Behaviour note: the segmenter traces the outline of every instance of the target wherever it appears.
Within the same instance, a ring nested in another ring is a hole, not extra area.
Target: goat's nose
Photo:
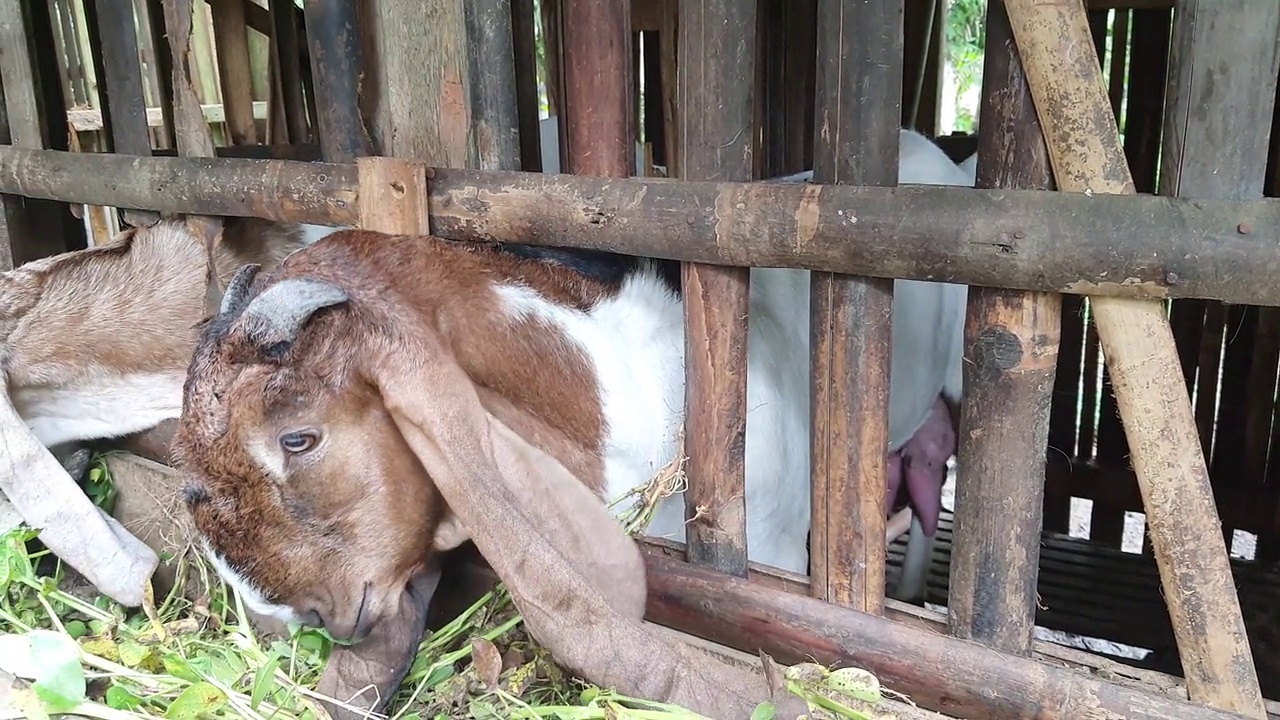
[[[300,614],[299,619],[300,624],[310,627],[315,628],[323,627],[323,621],[318,611],[312,609]]]

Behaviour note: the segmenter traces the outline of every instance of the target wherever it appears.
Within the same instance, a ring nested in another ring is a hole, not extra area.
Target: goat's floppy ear
[[[280,353],[295,342],[301,330],[314,314],[323,308],[348,302],[348,295],[343,289],[331,283],[313,278],[293,277],[272,284],[248,302],[235,324],[245,339],[260,348],[271,352]]]
[[[533,636],[563,665],[590,681],[629,695],[677,704],[716,717],[747,717],[769,694],[763,678],[690,646],[658,635],[641,623],[646,601],[644,566],[638,547],[597,497],[552,456],[531,445],[485,410],[469,378],[430,328],[405,328],[406,346],[389,347],[380,356],[370,352],[367,372],[402,435],[487,560],[508,587]],[[775,698],[779,717],[794,716],[805,709],[796,697]]]

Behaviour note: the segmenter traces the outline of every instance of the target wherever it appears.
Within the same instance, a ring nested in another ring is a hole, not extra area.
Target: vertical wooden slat
[[[685,342],[686,364],[685,432],[689,485],[685,496],[687,517],[696,518],[686,526],[689,561],[745,578],[747,571],[744,449],[746,413],[746,368],[749,268],[687,264],[682,266],[686,328]],[[687,180],[750,181],[753,172],[756,0],[679,0],[679,55],[680,177]],[[723,208],[721,215],[727,221],[732,208]]]
[[[924,97],[930,90],[928,79],[934,54],[939,46],[934,40],[935,18],[941,0],[905,0],[904,27],[904,77],[902,97],[902,123],[904,127],[919,128],[920,111],[927,102]],[[923,131],[933,135],[934,127]]]
[[[214,147],[209,127],[205,121],[195,87],[196,80],[188,61],[192,54],[191,49],[194,0],[164,0],[164,15],[167,37],[170,44],[172,84],[174,96],[174,136],[178,154],[184,157],[210,157],[214,155]]]
[[[273,34],[272,38],[282,97],[285,123],[288,131],[288,141],[295,144],[311,142],[311,130],[308,123],[302,77],[303,73],[299,32],[297,22],[297,10],[292,0],[269,0]]]
[[[149,29],[154,40],[156,69],[156,79],[159,91],[157,101],[161,108],[164,128],[163,136],[167,147],[176,148],[175,131],[173,73],[173,67],[171,49],[171,39],[167,36],[165,26],[165,12],[161,0],[143,0],[147,3]]]
[[[369,140],[360,115],[360,101],[362,57],[362,39],[357,18],[357,4],[351,0],[308,0],[304,6],[311,71],[314,87],[314,105],[322,157],[329,162],[351,162],[355,157],[369,154]],[[431,44],[432,37],[403,38],[404,50],[422,53],[438,49]],[[425,66],[421,65],[394,68],[403,75],[412,78]],[[433,98],[419,98],[398,96],[399,103],[430,102]],[[395,3],[389,0],[379,0],[375,6],[380,9]],[[461,38],[461,25],[456,30],[455,38]],[[426,14],[420,7],[418,14]],[[365,78],[366,83],[375,79]],[[402,27],[399,32],[409,31]]]
[[[466,0],[463,4],[466,30],[471,102],[471,119],[478,168],[491,170],[520,170],[519,120],[515,57],[513,43],[511,0]]]
[[[1033,641],[1049,409],[1055,376],[1061,305],[1060,295],[970,287],[965,335],[965,398],[961,411],[954,531],[948,596],[949,626],[954,635],[979,641],[1004,652],[1030,655]],[[976,187],[1054,189],[1048,154],[1002,0],[991,0],[987,10],[983,100],[980,111],[980,154]]]
[[[526,172],[541,172],[542,166],[539,122],[540,118],[537,71],[537,51],[535,31],[536,16],[533,0],[511,0],[511,24],[515,62],[516,99],[520,150],[520,169]]]
[[[245,20],[244,0],[212,0],[211,7],[216,56],[226,123],[231,143],[235,145],[252,145],[258,142],[257,131],[253,111],[252,83],[253,77],[249,59],[248,30]]]
[[[99,91],[103,98],[101,110],[104,128],[109,137],[111,152],[142,156],[151,156],[150,134],[146,119],[146,103],[138,52],[135,18],[132,3],[107,0],[84,0],[91,30],[99,43],[95,63],[99,68]],[[149,211],[122,209],[119,216],[127,223],[136,226],[148,226],[159,220],[159,214]]]
[[[665,79],[662,75],[662,65],[660,31],[650,31],[642,32],[644,75],[645,82],[644,93],[644,135],[646,143],[652,148],[652,163],[658,165],[665,165],[669,152],[663,107]]]
[[[631,177],[635,167],[630,5],[624,0],[561,0],[561,47],[563,66],[563,106],[560,110],[560,123],[566,140],[564,172],[609,177]]]
[[[876,614],[883,611],[887,428],[893,280],[880,278],[859,278],[814,271],[811,276],[810,299],[811,346],[812,480],[811,593],[828,601]],[[870,3],[853,0],[819,0],[816,73],[814,183],[896,186],[899,160],[902,80],[903,0]]]
[[[68,149],[65,107],[52,44],[52,24],[46,3],[29,0],[0,0],[0,87],[3,91],[8,137],[14,146],[35,149]],[[19,265],[49,255],[84,246],[83,224],[70,214],[65,203],[10,196],[4,201],[8,251],[0,247],[1,263]],[[67,240],[80,237],[78,244]]]

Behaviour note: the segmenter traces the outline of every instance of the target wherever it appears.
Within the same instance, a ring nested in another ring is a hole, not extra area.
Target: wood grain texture
[[[170,49],[174,109],[173,114],[175,142],[179,155],[186,157],[209,157],[214,155],[213,142],[201,108],[199,99],[193,84],[190,62],[192,56],[191,37],[193,0],[164,0],[163,9],[167,37]]]
[[[431,184],[432,233],[458,240],[490,240],[604,250],[711,264],[799,267],[850,274],[932,280],[1024,290],[1135,298],[1196,297],[1280,307],[1280,255],[1280,200],[1238,202],[1024,190],[974,190],[949,187],[901,186],[895,189],[827,186],[817,190],[797,184],[686,182],[434,168]],[[355,223],[357,186],[354,165],[228,157],[186,160],[169,157],[138,158],[0,147],[0,192],[73,202],[202,214],[256,215],[286,222]],[[263,149],[256,154],[314,157],[313,149]],[[733,222],[716,225],[716,204],[738,209]],[[284,206],[271,207],[271,199],[292,197]],[[1118,283],[1115,268],[1122,268],[1129,279]],[[1248,233],[1237,229],[1247,219]]]
[[[256,144],[258,140],[253,112],[252,75],[249,56],[248,35],[245,12],[246,0],[213,0],[210,6],[221,90],[226,117],[226,124],[233,144],[239,145]]]
[[[893,279],[856,277],[814,272],[810,284],[812,435],[811,443],[813,528],[811,538],[812,591],[816,597],[871,613],[882,613],[884,598],[884,556],[887,434]],[[903,40],[903,0],[869,3],[856,0],[818,0],[814,170],[814,183],[893,187],[897,185],[902,84],[902,63],[882,60],[901,56]]]
[[[463,0],[377,0],[371,3],[365,22],[369,44],[363,91],[372,94],[373,106],[369,130],[379,155],[420,158],[437,167],[474,167],[475,149],[472,128],[473,108],[467,52],[468,39]]]
[[[33,61],[24,22],[23,0],[0,0],[0,80],[3,84],[11,144],[16,147],[36,149],[44,147],[36,80],[33,70]]]
[[[563,106],[559,111],[565,140],[565,173],[615,177],[629,177],[635,174],[635,129],[632,84],[630,9],[627,0],[561,0],[560,42],[563,59]]]
[[[1207,472],[1168,320],[1160,302],[1101,297],[1090,299],[1145,504],[1147,522],[1191,697],[1201,704],[1263,718],[1265,711],[1232,579]],[[1032,0],[1007,0],[1008,11],[1044,131],[1058,186],[1067,191],[1130,195],[1135,192],[1096,58],[1087,51],[1088,26],[1082,6],[1046,5]],[[1232,24],[1215,20],[1226,45],[1239,41],[1225,32]],[[1263,3],[1236,4],[1235,12],[1264,7]],[[1213,14],[1219,19],[1231,6],[1217,4]]]
[[[296,5],[290,0],[270,0],[270,15],[275,66],[278,73],[289,143],[311,143],[312,137],[305,106],[302,77],[301,39],[298,26]]]
[[[363,61],[367,57],[382,57],[376,51],[364,47],[357,18],[358,4],[352,0],[307,0],[304,6],[306,32],[314,91],[315,124],[324,159],[330,162],[351,162],[357,157],[370,154],[370,141],[360,114],[363,85],[375,81]],[[397,67],[397,71],[412,77],[424,68],[420,66],[412,69]],[[393,0],[379,0],[377,8],[398,4]],[[415,42],[429,42],[429,38],[419,38]],[[362,84],[361,71],[367,73]]]
[[[476,148],[476,168],[496,170],[521,170],[520,126],[512,17],[513,3],[509,0],[466,0],[464,4],[472,111],[471,120]]]
[[[688,558],[694,562],[734,576],[747,577],[747,550],[744,452],[746,423],[746,358],[750,262],[738,267],[686,264],[681,267],[684,290],[686,398],[685,433],[689,484],[685,496]],[[679,4],[679,65],[678,88],[681,122],[679,159],[682,179],[744,182],[752,179],[756,0],[681,0]],[[718,239],[739,222],[740,205],[723,196],[711,207],[714,221],[705,237]]]
[[[537,49],[535,29],[537,18],[533,0],[510,0],[513,50],[515,61],[515,85],[521,165],[518,169],[528,172],[542,172],[540,128],[539,93],[537,75]]]
[[[379,157],[363,157],[357,159],[360,192],[359,211],[359,227],[371,231],[395,234],[425,234],[429,233],[427,166],[419,160]]]
[[[908,696],[914,704],[955,717],[1000,720],[1018,718],[1056,719],[1095,718],[1138,720],[1242,720],[1244,715],[1202,707],[1152,691],[1114,684],[1058,663],[1019,659],[975,643],[873,615],[849,610],[811,598],[723,575],[657,553],[645,552],[649,592],[645,619],[748,652],[764,651],[783,664],[804,661],[863,668],[874,673],[884,686]]]
[[[970,287],[965,331],[964,396],[957,433],[959,442],[954,538],[959,551],[952,552],[948,598],[950,632],[1020,656],[1032,651],[1044,492],[1045,456],[1061,324],[1061,297],[1051,293],[1024,293],[993,288]],[[988,5],[983,97],[979,122],[984,129],[979,152],[978,188],[1016,187],[1052,190],[1053,184],[1047,151],[1002,0],[992,0]]]
[[[146,114],[146,100],[143,87],[133,4],[106,0],[85,0],[85,10],[89,20],[91,42],[96,41],[98,48],[94,61],[98,74],[98,90],[103,100],[102,121],[109,138],[111,152],[147,156],[151,154],[151,140]],[[131,209],[121,211],[121,220],[132,226],[150,226],[159,221],[159,215],[151,211]]]

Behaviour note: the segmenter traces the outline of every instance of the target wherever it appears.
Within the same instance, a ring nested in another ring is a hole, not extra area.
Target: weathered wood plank
[[[1251,717],[1266,717],[1209,485],[1205,458],[1196,439],[1194,422],[1165,308],[1155,301],[1091,297],[1098,327],[1147,512],[1147,522],[1192,699],[1205,705],[1239,711]],[[1096,59],[1082,51],[1088,31],[1083,6],[1039,4],[1034,0],[1008,0],[1007,6],[1052,159],[1057,183],[1065,190],[1132,196],[1135,192]],[[1215,23],[1195,23],[1210,35],[1219,31],[1224,47],[1238,43],[1241,30],[1222,20],[1224,7],[1214,7]],[[1238,10],[1263,7],[1257,4],[1232,6]],[[1235,68],[1214,65],[1220,75]],[[1256,30],[1257,14],[1247,26]],[[1221,76],[1215,85],[1233,82]]]
[[[5,89],[5,102],[7,110],[8,128],[12,144],[17,147],[38,148],[44,147],[44,138],[41,129],[39,98],[33,66],[33,60],[25,26],[22,0],[0,0],[0,81]]]
[[[471,101],[471,121],[475,144],[476,168],[498,170],[521,170],[519,137],[520,125],[517,87],[511,0],[466,0],[463,5],[467,35],[466,44]]]
[[[800,267],[845,273],[1115,297],[1203,297],[1280,307],[1280,256],[1280,199],[1239,202],[1020,190],[983,190],[928,186],[887,188],[760,183],[678,182],[660,178],[614,178],[432,168],[432,231],[443,237],[597,249],[711,264]],[[356,184],[353,165],[221,157],[193,161],[167,157],[139,158],[0,147],[0,192],[72,202],[201,214],[252,215],[283,221],[354,224]],[[716,241],[716,203],[742,208],[731,223],[721,223]],[[298,198],[282,208],[248,196],[254,193]],[[1251,226],[1246,234],[1236,228],[1246,217]],[[805,223],[795,219],[802,206],[808,210]]]
[[[890,279],[844,276],[815,271],[810,280],[811,372],[811,453],[813,528],[811,539],[812,591],[816,597],[878,615],[883,611],[886,472],[893,283]],[[902,57],[903,0],[869,3],[852,0],[818,0],[816,80],[814,182],[894,187],[897,183],[901,119],[902,63],[884,59]]]
[[[288,142],[295,143],[310,142],[312,138],[305,105],[302,77],[301,41],[297,20],[296,6],[292,0],[270,0],[270,15],[275,64],[278,71],[284,109],[284,117],[288,135]]]
[[[220,83],[231,143],[238,145],[256,144],[258,140],[254,112],[252,92],[253,73],[250,64],[245,0],[212,0],[210,7],[211,11]]]
[[[747,551],[744,455],[746,420],[746,374],[749,273],[748,268],[686,263],[681,267],[684,291],[686,372],[685,419],[688,485],[685,498],[689,560],[735,576],[747,577]],[[686,180],[748,181],[753,173],[756,0],[682,0],[678,3],[680,72],[678,78],[682,128],[679,133],[681,177]],[[712,205],[722,226],[732,224],[734,205]]]
[[[1005,652],[1028,656],[1032,651],[1043,506],[1045,454],[1061,323],[1061,296],[1048,293],[1031,294],[992,288],[970,287],[965,335],[964,394],[958,431],[959,449],[954,532],[959,551],[952,554],[948,602],[950,630],[957,636],[978,641]],[[976,187],[1013,187],[1053,190],[1052,175],[1047,150],[1002,0],[988,3],[983,97],[979,122],[983,130]]]
[[[356,157],[369,154],[370,143],[361,118],[361,73],[365,51],[357,18],[358,3],[348,0],[308,0],[304,7],[311,72],[314,85],[314,103],[317,131],[324,158],[331,162],[350,162]],[[431,46],[429,37],[419,37],[405,44]],[[422,66],[401,69],[409,77],[422,70]],[[374,78],[366,77],[365,83],[377,82]],[[386,0],[380,0],[376,7],[381,7]]]
[[[511,24],[515,62],[515,85],[521,165],[519,169],[528,172],[540,172],[542,168],[540,133],[540,118],[537,73],[537,47],[535,31],[536,14],[533,0],[511,0]]]
[[[560,116],[565,140],[565,173],[628,178],[635,173],[635,137],[631,80],[633,76],[629,4],[626,0],[562,0],[561,49],[563,56],[563,105]]]
[[[1064,718],[1111,717],[1132,720],[1240,720],[1243,715],[1194,705],[1154,692],[1126,687],[1055,664],[1028,660],[1020,661],[986,647],[866,613],[854,612],[813,599],[715,573],[655,552],[645,552],[649,590],[646,619],[749,652],[765,651],[782,663],[806,661],[859,667],[872,671],[885,686],[909,696],[914,704],[953,716],[976,718]]]
[[[471,134],[473,111],[467,53],[467,35],[463,0],[378,0],[371,4],[366,22],[367,52],[362,92],[370,96],[373,109],[369,131],[379,154],[424,159],[436,167],[474,167],[475,147]]]
[[[190,157],[198,156],[209,157],[214,155],[212,136],[206,123],[194,85],[194,79],[189,61],[191,57],[193,0],[164,0],[163,12],[167,37],[170,49],[172,83],[174,96],[174,139],[179,155]]]

